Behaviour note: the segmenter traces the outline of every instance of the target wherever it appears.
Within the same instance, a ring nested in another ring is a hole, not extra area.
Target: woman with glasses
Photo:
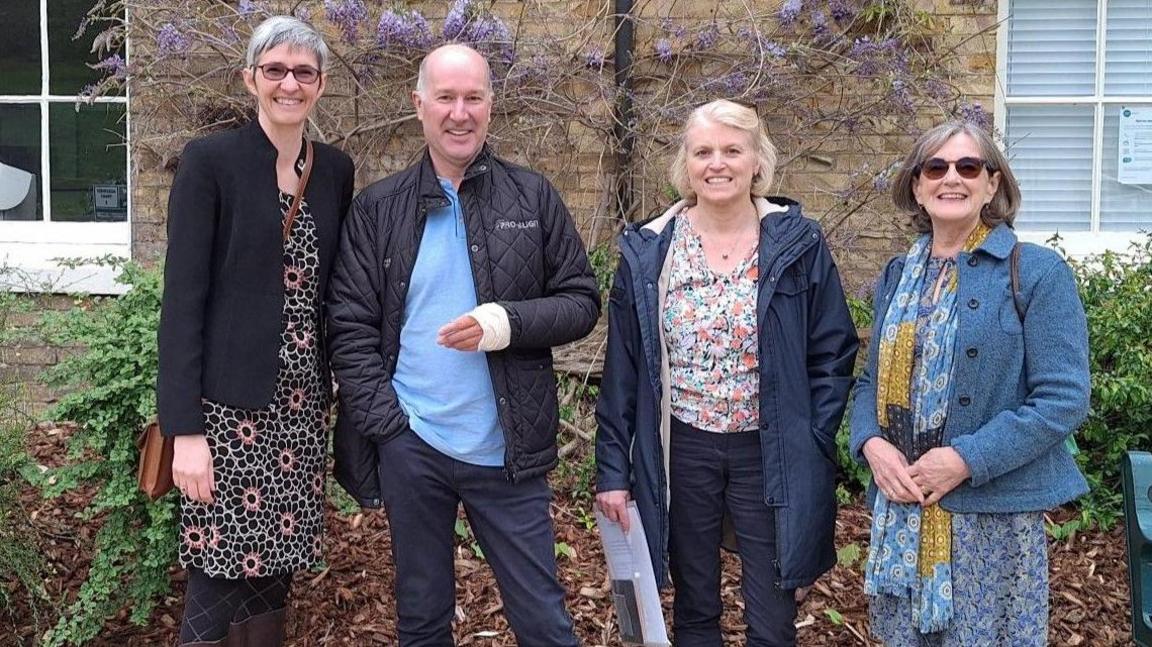
[[[325,456],[331,385],[323,344],[321,305],[343,215],[351,202],[355,170],[349,157],[335,148],[305,139],[306,121],[325,87],[329,51],[314,28],[290,16],[271,17],[255,29],[248,47],[244,83],[256,100],[256,118],[243,127],[193,140],[184,149],[169,197],[167,258],[159,342],[158,410],[163,433],[174,436],[173,478],[181,493],[179,557],[189,573],[180,639],[183,645],[280,645],[283,640],[286,602],[294,572],[310,566],[320,557],[325,481]]]
[[[677,647],[722,647],[720,549],[726,525],[732,529],[741,561],[747,646],[795,645],[795,608],[809,585],[835,564],[835,437],[851,385],[857,338],[833,260],[817,223],[803,216],[798,202],[770,195],[777,154],[754,110],[722,99],[695,109],[686,121],[670,178],[683,199],[653,221],[627,227],[620,238],[621,257],[610,296],[608,345],[597,411],[597,502],[607,517],[630,529],[628,506],[633,499],[646,534],[657,583],[664,584],[669,573],[675,587],[673,630]]]
[[[873,470],[874,510],[865,582],[873,634],[890,646],[1047,645],[1048,569],[1043,511],[1088,492],[1074,459],[1071,435],[1087,413],[1089,401],[1088,345],[1085,316],[1072,272],[1056,251],[1018,242],[1011,225],[1022,196],[1007,161],[986,132],[969,123],[948,123],[924,132],[904,161],[893,184],[896,208],[912,213],[912,223],[921,234],[908,252],[892,259],[881,274],[875,294],[873,333],[866,366],[857,384],[851,419],[851,452]]]

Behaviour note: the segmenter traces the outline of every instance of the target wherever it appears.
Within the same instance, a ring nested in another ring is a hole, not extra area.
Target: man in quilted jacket
[[[329,351],[339,386],[339,415],[334,440],[337,479],[363,506],[386,508],[392,538],[400,646],[451,646],[454,612],[454,526],[462,503],[480,549],[496,575],[508,621],[520,645],[558,647],[577,645],[556,570],[547,473],[557,463],[558,408],[550,348],[585,336],[599,316],[599,294],[582,242],[556,190],[540,175],[497,158],[485,143],[493,100],[488,65],[480,54],[464,45],[445,45],[423,60],[413,100],[428,145],[421,161],[370,186],[358,195],[345,222],[328,298]]]

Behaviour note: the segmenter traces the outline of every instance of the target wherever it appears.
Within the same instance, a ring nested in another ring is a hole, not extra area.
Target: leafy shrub
[[[1122,492],[1119,473],[1122,455],[1129,450],[1152,450],[1152,296],[1152,235],[1146,235],[1141,242],[1133,244],[1128,254],[1106,253],[1086,260],[1072,262],[1088,321],[1092,383],[1091,410],[1077,437],[1081,451],[1078,461],[1092,487],[1091,493],[1081,501],[1084,520],[1110,527],[1120,513]]]
[[[31,466],[24,445],[25,433],[30,420],[21,407],[22,393],[18,384],[2,383],[0,387],[0,565],[0,609],[6,609],[15,604],[16,595],[24,596],[37,620],[41,605],[47,598],[42,582],[43,561],[36,547],[35,534],[19,505],[19,495],[25,482],[24,474]]]
[[[156,330],[158,323],[161,288],[160,272],[124,263],[119,280],[132,288],[121,297],[97,299],[89,305],[45,316],[45,335],[52,344],[79,346],[85,350],[63,360],[46,374],[48,384],[69,392],[50,413],[56,419],[75,421],[79,427],[68,443],[68,464],[51,473],[55,477],[42,483],[47,497],[84,486],[95,486],[95,495],[82,515],[87,521],[101,517],[87,579],[55,625],[45,636],[44,645],[81,644],[97,635],[105,619],[127,605],[131,607],[130,620],[141,625],[147,620],[158,598],[170,589],[168,570],[176,555],[176,503],[171,495],[153,504],[136,489],[136,436],[155,409],[154,387],[157,368]]]
[[[837,457],[840,468],[839,482],[849,492],[863,492],[871,479],[871,473],[868,467],[855,461],[849,452],[849,427],[848,422],[853,402],[850,397],[841,425],[837,433]],[[852,319],[861,337],[861,347],[857,359],[856,375],[863,366],[866,354],[867,336],[873,321],[871,296],[848,295],[847,302]]]

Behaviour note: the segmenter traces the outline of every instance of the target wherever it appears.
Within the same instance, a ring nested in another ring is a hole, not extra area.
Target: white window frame
[[[121,294],[127,289],[114,281],[115,273],[109,266],[87,265],[71,268],[61,267],[56,259],[93,258],[110,255],[125,259],[131,256],[132,209],[133,203],[131,155],[126,153],[127,216],[124,222],[51,222],[51,166],[49,122],[49,106],[54,103],[75,104],[77,96],[51,94],[49,83],[50,57],[48,31],[48,0],[39,0],[39,15],[41,67],[41,85],[39,94],[15,95],[0,94],[0,104],[39,105],[41,114],[41,143],[40,192],[42,203],[42,219],[38,221],[0,221],[0,265],[17,270],[18,277],[6,279],[0,275],[0,290],[25,291],[80,292],[94,294]],[[127,88],[123,96],[97,97],[94,102],[101,104],[123,104],[125,108],[125,129],[127,152],[130,153],[131,127],[129,105],[130,92]]]
[[[998,0],[996,90],[994,101],[995,126],[998,132],[1005,133],[1008,107],[1028,105],[1094,106],[1091,225],[1089,231],[1026,230],[1017,232],[1019,239],[1045,245],[1054,236],[1060,236],[1059,246],[1074,257],[1083,257],[1108,251],[1127,252],[1131,243],[1142,240],[1144,236],[1140,231],[1128,232],[1100,232],[1100,214],[1105,106],[1125,104],[1152,104],[1152,96],[1104,96],[1108,0],[1097,0],[1096,61],[1094,94],[1090,95],[1066,96],[1033,96],[1007,97],[1007,77],[1010,0]]]

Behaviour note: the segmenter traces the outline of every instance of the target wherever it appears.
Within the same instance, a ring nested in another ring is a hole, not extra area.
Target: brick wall
[[[848,180],[882,168],[901,158],[913,141],[904,134],[829,139],[814,156],[794,157],[792,152],[800,142],[780,140],[779,192],[802,201],[808,214],[823,220],[847,285],[854,291],[865,289],[888,257],[906,248],[909,238],[905,217],[892,209],[890,200],[882,196],[865,207],[849,213],[835,191]],[[499,104],[494,111],[491,139],[501,155],[532,167],[547,175],[562,193],[585,238],[591,243],[609,241],[618,223],[611,198],[617,168],[608,143],[613,120],[609,99],[595,94],[595,87],[562,87],[565,99],[585,105],[582,121],[561,121],[544,109],[507,113]],[[167,189],[172,179],[171,161],[185,140],[197,106],[173,106],[162,84],[132,87],[133,259],[152,265],[164,256]],[[956,62],[947,80],[954,94],[991,112],[994,91],[996,6],[994,0],[917,0],[915,7],[932,36],[925,46],[936,52],[955,52]],[[531,37],[559,38],[573,33],[573,23],[589,25],[579,36],[609,53],[612,49],[611,3],[595,0],[552,0],[528,3],[517,0],[499,0],[492,6],[507,22]],[[412,163],[422,146],[419,122],[409,121],[365,131],[335,142],[353,155],[357,166],[357,189]],[[668,204],[666,173],[674,131],[637,143],[637,216],[652,214]],[[407,96],[414,67],[411,61],[397,72],[393,98],[364,96],[346,79],[336,74],[317,110],[345,109],[352,102],[369,114],[388,116],[400,110]],[[59,357],[56,349],[27,345],[0,349],[0,379],[16,378],[30,384],[29,395],[41,407],[54,396],[34,381],[37,373]],[[638,41],[646,38],[663,17],[709,17],[712,11],[737,11],[744,3],[717,3],[656,0],[639,4]],[[232,95],[238,108],[249,103],[235,78],[218,70],[210,75],[222,95]],[[409,2],[438,23],[449,3],[428,0]],[[137,32],[133,55],[146,58],[152,40],[150,34]],[[765,118],[771,129],[783,118],[768,106]],[[43,307],[65,307],[69,299],[43,299]],[[934,121],[941,110],[926,106],[925,126]],[[321,134],[331,140],[338,129]],[[807,136],[822,137],[816,129]]]

